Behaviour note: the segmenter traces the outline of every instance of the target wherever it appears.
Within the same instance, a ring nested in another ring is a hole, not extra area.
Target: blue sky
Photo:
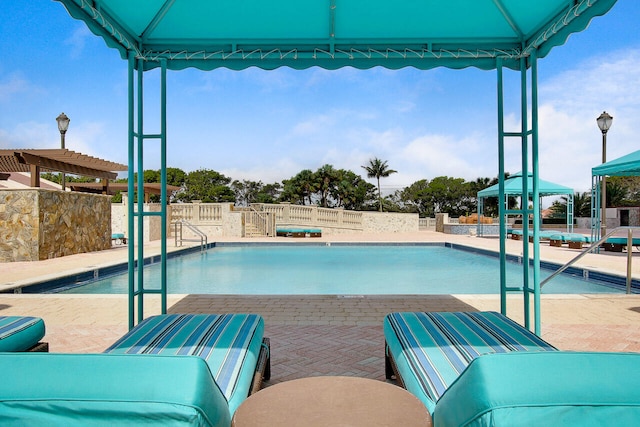
[[[262,180],[265,184],[286,179],[306,168],[314,170],[327,163],[365,175],[362,166],[375,156],[388,161],[390,167],[399,172],[381,182],[388,191],[407,186],[417,180],[445,175],[469,179],[497,176],[496,73],[472,69],[419,71],[411,68],[395,71],[379,68],[363,71],[346,68],[331,72],[315,68],[301,72],[283,68],[271,72],[254,69],[239,72],[224,70],[205,72],[191,69],[168,73],[168,165],[190,171],[201,168],[214,169],[234,179]],[[70,18],[63,6],[51,0],[7,2],[0,11],[0,148],[57,148],[61,142],[55,119],[63,110],[71,119],[65,147],[75,151],[127,164],[127,137],[126,62],[80,22]],[[604,109],[615,118],[606,143],[608,161],[640,148],[640,3],[636,0],[619,0],[608,15],[594,19],[587,30],[575,35],[539,62],[540,160],[541,178],[587,192],[591,184],[591,168],[601,162],[602,139],[595,120]],[[145,83],[149,95],[146,133],[157,133],[154,96],[158,75],[151,73]],[[519,144],[513,140],[507,147],[506,169],[512,173],[520,170]],[[519,129],[518,100],[507,104],[507,132]],[[145,170],[160,167],[153,141],[145,147]],[[519,94],[517,73],[508,73],[508,89],[515,95]]]

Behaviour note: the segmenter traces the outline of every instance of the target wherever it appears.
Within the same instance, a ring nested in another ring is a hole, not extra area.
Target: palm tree
[[[387,161],[383,161],[376,157],[373,159],[369,160],[369,165],[365,166],[361,166],[367,171],[367,178],[376,178],[377,182],[379,197],[379,211],[382,212],[383,208],[381,192],[380,183],[380,177],[387,177],[393,173],[397,173],[397,171],[388,168]]]

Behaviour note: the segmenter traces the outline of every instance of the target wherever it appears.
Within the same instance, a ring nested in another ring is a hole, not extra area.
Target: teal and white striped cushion
[[[255,370],[264,332],[264,322],[261,316],[254,314],[228,314],[216,315],[194,314],[171,314],[155,316],[146,319],[107,349],[104,353],[131,354],[193,355],[205,359],[218,385],[229,403],[231,415],[248,394]]]
[[[425,403],[431,413],[438,399],[474,358],[484,354],[517,351],[552,351],[556,349],[534,334],[503,315],[495,312],[406,312],[387,314],[384,323],[384,332],[389,351],[394,359],[407,388]]]
[[[45,327],[44,322],[41,318],[26,316],[0,316],[0,351],[9,352],[16,352],[25,351],[37,344],[45,336]]]

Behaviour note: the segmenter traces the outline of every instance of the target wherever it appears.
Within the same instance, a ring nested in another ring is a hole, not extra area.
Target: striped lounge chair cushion
[[[214,378],[228,402],[231,415],[238,405],[248,396],[263,338],[264,322],[261,316],[254,314],[226,314],[216,315],[194,314],[172,314],[155,316],[146,319],[107,349],[104,353],[131,354],[196,355],[206,360]]]
[[[437,400],[473,359],[483,354],[517,351],[552,351],[556,349],[531,332],[501,314],[494,312],[406,312],[387,314],[384,323],[384,332],[388,351],[392,357],[407,389],[423,401],[429,410],[433,412]]]
[[[25,351],[36,345],[45,335],[45,327],[44,322],[41,318],[25,316],[0,316],[0,351],[5,352],[16,352]]]

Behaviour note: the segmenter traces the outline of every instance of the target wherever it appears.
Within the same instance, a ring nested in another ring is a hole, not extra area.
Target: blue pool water
[[[480,294],[495,294],[499,292],[499,258],[441,246],[383,246],[377,245],[365,246],[335,245],[227,246],[212,248],[203,254],[197,253],[168,259],[168,293],[175,294],[303,295]],[[618,289],[567,275],[560,275],[544,286],[542,293],[600,293],[623,292]],[[69,289],[64,293],[127,293],[128,277],[125,273]],[[160,287],[160,265],[156,264],[144,268],[144,281],[147,288]],[[510,261],[507,266],[508,286],[522,286],[522,266]],[[547,277],[552,271],[543,270],[541,277]]]

